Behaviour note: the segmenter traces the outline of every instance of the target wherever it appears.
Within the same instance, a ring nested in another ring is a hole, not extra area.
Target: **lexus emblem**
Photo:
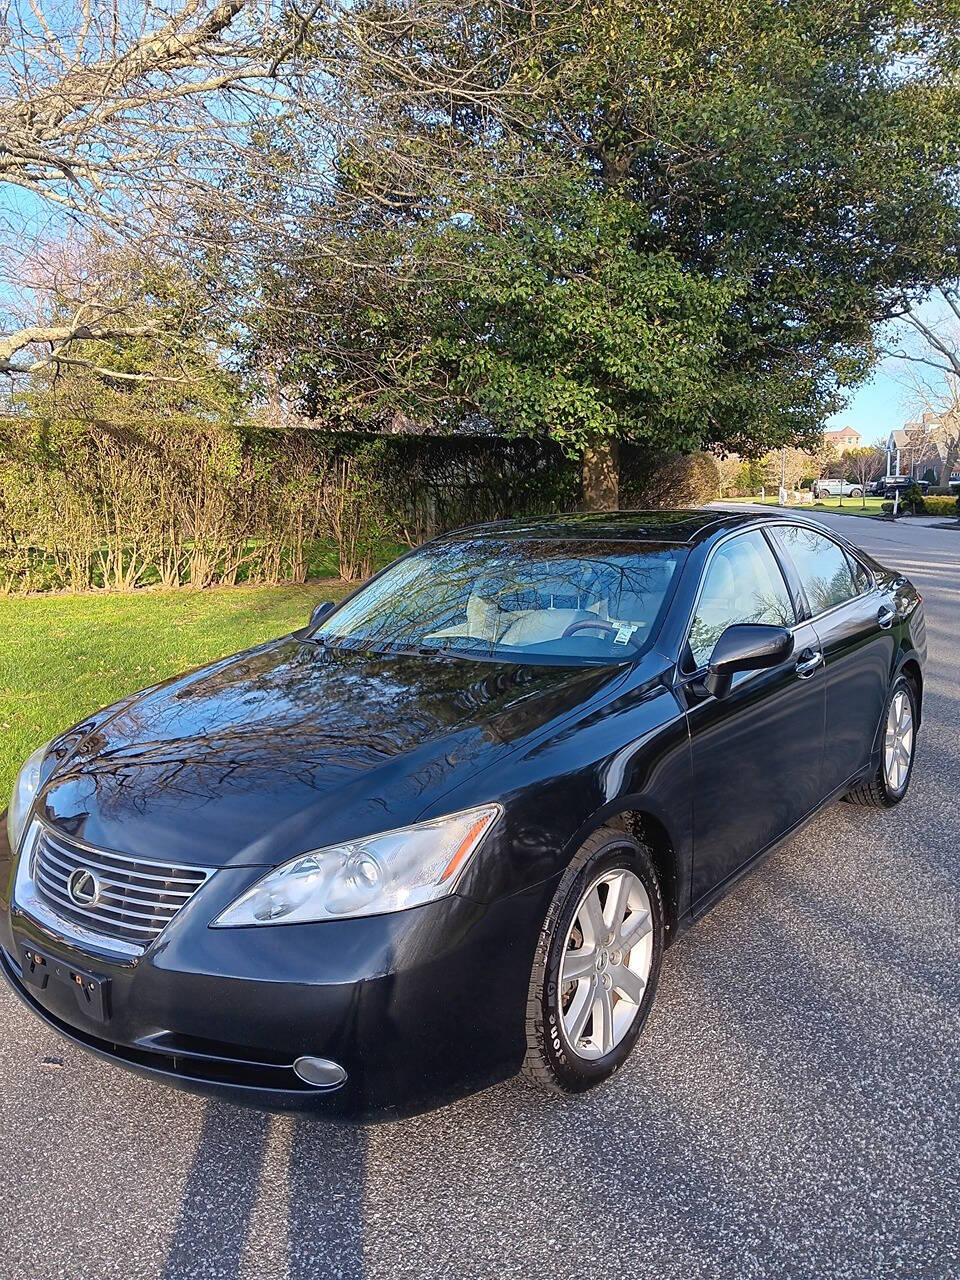
[[[67,882],[67,889],[70,899],[77,905],[83,907],[89,907],[97,901],[102,887],[96,876],[89,870],[85,868],[77,868],[70,875]]]

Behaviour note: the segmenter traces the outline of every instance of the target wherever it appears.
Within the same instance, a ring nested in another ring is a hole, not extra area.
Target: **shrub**
[[[385,486],[381,464],[382,441],[372,441],[351,455],[335,457],[326,464],[320,491],[320,506],[328,530],[337,550],[339,576],[346,581],[358,581],[370,576],[375,566],[378,547],[392,536],[398,527],[400,516],[391,494]]]
[[[953,496],[935,495],[926,494],[924,500],[926,513],[932,515],[954,516],[958,514],[958,501]]]
[[[919,486],[914,482],[906,489],[901,497],[900,505],[902,509],[914,515],[924,514],[926,509],[923,493]]]
[[[212,422],[200,427],[163,423],[107,428],[81,421],[41,422],[15,419],[0,423],[0,591],[113,589],[125,590],[156,583],[166,587],[302,580],[305,575],[305,542],[328,536],[318,499],[324,459],[318,444],[303,433],[282,435]]]
[[[378,470],[382,483],[402,512],[402,536],[413,544],[452,528],[480,522],[578,508],[581,500],[580,461],[567,457],[556,442],[541,438],[501,438],[482,436],[445,437],[410,434],[399,434],[377,438]],[[365,438],[338,433],[345,450],[363,449]]]
[[[960,516],[960,497],[956,498],[939,495],[921,495],[919,507],[909,496],[912,491],[908,489],[899,504],[899,511],[904,514],[921,514],[951,516]],[[894,503],[888,500],[882,503],[881,510],[885,513],[893,513]]]
[[[659,454],[621,449],[621,506],[625,508],[657,509],[694,507],[717,499],[720,495],[720,473],[715,457],[703,452],[686,455],[678,453]]]

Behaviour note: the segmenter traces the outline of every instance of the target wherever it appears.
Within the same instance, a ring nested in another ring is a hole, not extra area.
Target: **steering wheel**
[[[620,628],[603,619],[598,618],[594,619],[575,621],[568,625],[562,634],[562,639],[570,636],[583,629],[596,629],[606,633],[617,632]]]

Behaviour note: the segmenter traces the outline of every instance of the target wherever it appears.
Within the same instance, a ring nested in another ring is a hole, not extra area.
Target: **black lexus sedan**
[[[439,538],[401,558],[337,606],[321,605],[303,630],[133,695],[62,734],[24,763],[0,841],[0,968],[15,991],[41,1019],[81,1046],[162,1081],[271,1108],[313,1107],[341,1114],[403,1114],[521,1072],[550,1090],[573,1095],[612,1075],[632,1051],[652,1004],[665,948],[766,852],[837,798],[890,807],[907,793],[921,714],[925,641],[921,598],[909,582],[821,526],[776,512],[577,515],[484,525]]]

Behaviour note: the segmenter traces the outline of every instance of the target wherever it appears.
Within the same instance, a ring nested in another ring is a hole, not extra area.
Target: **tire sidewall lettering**
[[[543,1016],[543,1034],[542,1052],[558,1074],[565,1091],[579,1092],[607,1078],[619,1069],[631,1051],[646,1019],[656,986],[656,976],[648,985],[648,996],[642,1005],[635,1027],[604,1062],[580,1059],[568,1051],[559,1016],[560,987],[559,972],[562,958],[557,940],[564,937],[581,890],[589,879],[606,866],[623,866],[636,871],[642,867],[641,878],[651,900],[662,911],[662,902],[655,879],[646,865],[645,856],[624,858],[615,848],[585,862],[578,875],[570,884],[565,905],[558,913],[552,933],[553,942],[548,953],[541,997]],[[662,941],[658,941],[656,949],[658,956],[662,949]]]

